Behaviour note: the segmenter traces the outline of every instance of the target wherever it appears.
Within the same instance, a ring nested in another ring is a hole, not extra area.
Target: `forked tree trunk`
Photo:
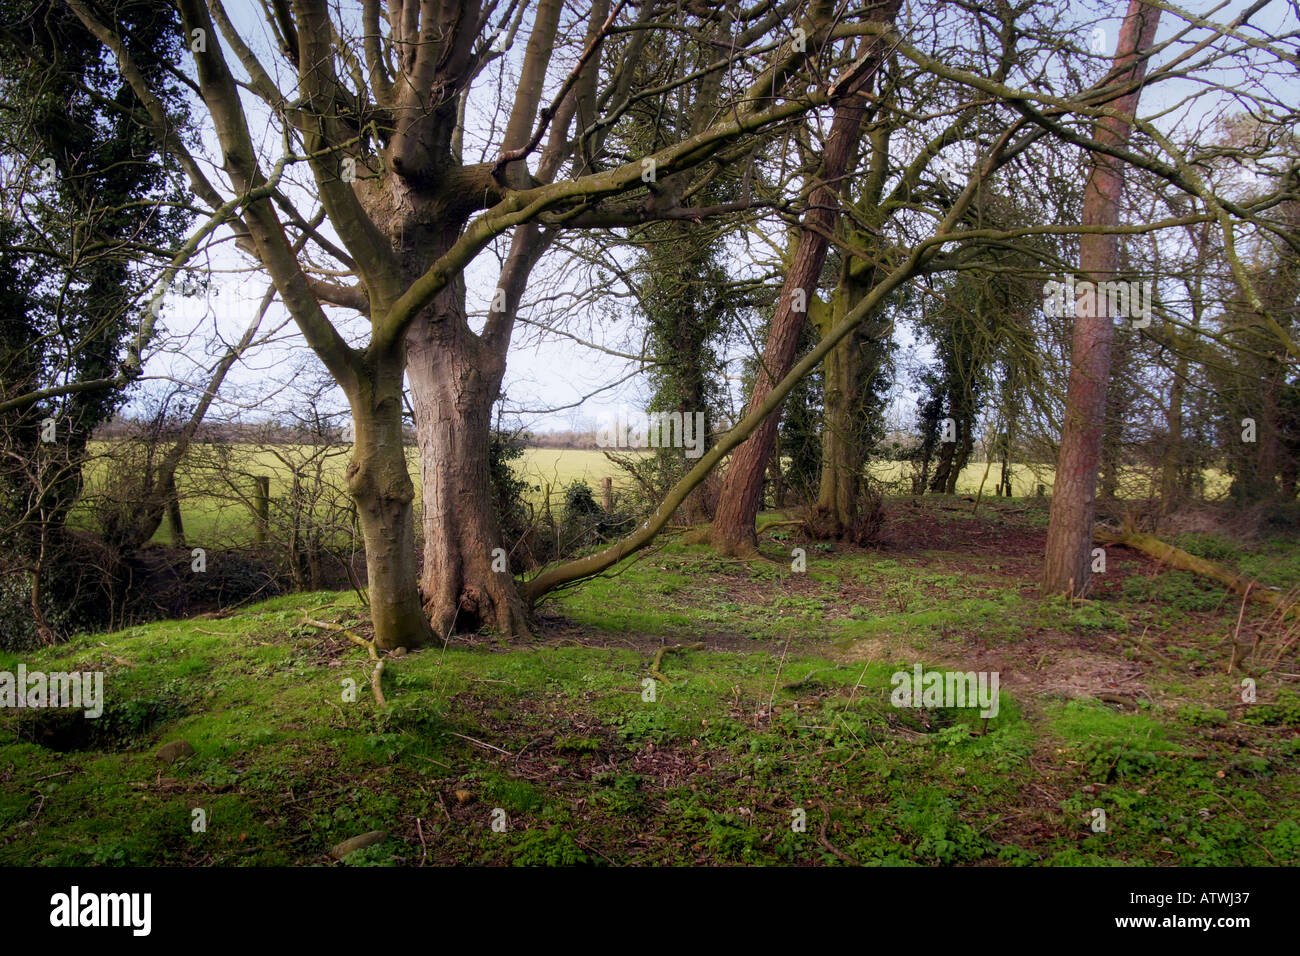
[[[858,516],[866,458],[861,391],[884,355],[882,339],[889,331],[876,321],[862,324],[837,344],[824,363],[824,424],[822,436],[822,460],[817,501],[815,507],[817,532],[828,537],[843,538],[852,533]],[[839,287],[829,309],[819,310],[813,315],[820,335],[824,338],[870,290],[866,284],[856,282],[842,274]]]
[[[417,586],[413,503],[415,492],[406,464],[402,424],[402,369],[400,359],[375,370],[374,386],[364,385],[350,398],[355,434],[353,456],[347,470],[347,484],[356,504],[365,547],[371,616],[376,644],[381,648],[414,647],[427,642],[432,635],[420,604]]]
[[[958,446],[956,438],[950,441],[940,441],[938,455],[934,475],[929,486],[929,491],[934,494],[943,494],[948,493],[948,487]],[[964,422],[959,422],[957,428],[964,428]],[[957,422],[957,417],[954,413],[953,418]],[[940,424],[941,429],[943,423],[941,419]]]
[[[1045,595],[1086,593],[1089,580],[1096,495],[1114,331],[1113,320],[1085,296],[1075,321],[1072,339],[1071,366],[1040,590]],[[1138,55],[1152,45],[1161,10],[1131,0],[1118,40],[1115,61],[1118,82],[1140,82],[1146,72],[1146,60]],[[1092,170],[1086,183],[1082,217],[1084,225],[1115,226],[1118,221],[1118,204],[1122,187],[1122,161],[1106,154],[1094,153]],[[1083,234],[1080,240],[1080,269],[1088,281],[1111,281],[1119,267],[1118,238],[1113,234]],[[1111,115],[1098,121],[1094,137],[1101,144],[1122,145],[1128,141],[1132,124]],[[1138,104],[1140,87],[1107,104],[1121,114],[1134,115]]]
[[[822,459],[818,498],[815,506],[819,531],[833,537],[843,537],[851,528],[856,515],[860,488],[862,461],[859,451],[858,426],[853,399],[857,394],[861,378],[861,345],[856,331],[839,342],[828,356],[824,365],[824,424],[822,436]]]

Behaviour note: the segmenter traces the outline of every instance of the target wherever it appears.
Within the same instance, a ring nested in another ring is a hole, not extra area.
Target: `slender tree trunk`
[[[1131,403],[1132,389],[1126,385],[1107,389],[1106,408],[1102,437],[1100,471],[1099,497],[1112,502],[1121,491],[1120,477],[1123,461],[1124,422]],[[1127,369],[1133,345],[1132,336],[1120,329],[1113,344],[1111,362],[1112,368]]]
[[[923,450],[921,457],[921,467],[918,475],[913,476],[912,487],[912,494],[918,496],[924,495],[928,485],[932,452],[928,448]]]
[[[1281,457],[1280,427],[1280,411],[1281,371],[1271,376],[1260,397],[1260,412],[1257,417],[1256,455],[1254,462],[1254,497],[1263,500],[1275,498],[1279,493],[1278,477]]]
[[[1166,443],[1161,462],[1161,513],[1168,513],[1182,496],[1183,422],[1183,401],[1185,382],[1188,372],[1188,363],[1185,356],[1180,356],[1175,368],[1166,415],[1167,432]]]
[[[1113,320],[1097,307],[1095,299],[1081,298],[1072,336],[1071,368],[1049,524],[1041,587],[1042,594],[1085,594],[1089,581],[1096,493],[1114,329]],[[1138,55],[1151,47],[1161,11],[1138,0],[1131,0],[1117,43],[1115,66],[1121,81],[1140,82],[1146,73],[1146,61]],[[1101,153],[1094,153],[1091,173],[1086,184],[1082,217],[1085,225],[1115,226],[1118,222],[1118,203],[1122,188],[1122,161]],[[1112,280],[1118,267],[1118,237],[1113,234],[1084,234],[1080,241],[1080,270],[1092,282]],[[1122,145],[1129,139],[1131,123],[1113,116],[1099,120],[1094,139],[1103,144]],[[1140,87],[1108,104],[1122,114],[1132,115],[1137,109]]]
[[[375,370],[374,383],[364,383],[356,394],[350,396],[355,433],[354,452],[346,473],[348,487],[356,503],[365,548],[371,618],[376,642],[380,648],[416,647],[433,637],[419,600],[413,511],[414,487],[407,468],[402,427],[402,362],[396,357]]]
[[[167,486],[167,515],[171,538],[173,546],[182,549],[187,547],[186,538],[178,493],[173,479]]]

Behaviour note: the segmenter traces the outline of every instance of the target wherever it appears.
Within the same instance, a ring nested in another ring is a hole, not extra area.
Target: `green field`
[[[189,539],[230,545],[251,541],[256,476],[269,476],[273,523],[285,520],[295,467],[304,472],[309,485],[319,479],[318,518],[339,525],[342,515],[332,513],[346,507],[345,476],[349,452],[343,445],[327,450],[305,446],[259,448],[252,446],[225,446],[215,452],[211,446],[197,446],[178,472],[182,519]],[[602,478],[611,477],[616,494],[631,488],[635,483],[598,450],[527,449],[514,464],[517,473],[531,486],[530,503],[539,508],[548,491],[553,508],[562,507],[564,489],[575,481],[586,481],[598,495]],[[115,450],[105,442],[91,447],[94,457],[86,471],[87,497],[92,501],[110,493],[111,476],[131,473],[134,468],[109,461]],[[407,451],[408,468],[416,487],[418,510],[421,481],[416,448]],[[74,519],[82,527],[93,527],[93,505],[80,507]],[[169,531],[165,523],[153,540],[168,542]]]
[[[342,514],[348,509],[343,480],[349,453],[347,447],[273,446],[196,446],[178,477],[182,515],[188,537],[216,545],[246,543],[252,539],[255,476],[269,476],[274,522],[285,520],[294,468],[306,473],[309,483],[318,477],[325,491],[318,500],[318,520],[341,527],[347,526]],[[548,490],[552,509],[562,507],[564,489],[574,481],[586,481],[598,495],[601,479],[611,477],[616,495],[633,489],[636,483],[599,450],[528,448],[514,464],[517,473],[532,486],[529,501],[539,509]],[[957,481],[957,494],[993,496],[1001,468],[980,462],[967,465]],[[1011,472],[1014,497],[1034,497],[1040,484],[1050,491],[1055,469],[1045,465],[1014,465]],[[869,473],[892,494],[909,494],[911,466],[903,461],[872,462]],[[116,451],[106,442],[91,447],[96,456],[87,470],[87,487],[91,499],[105,492],[107,478],[114,470],[106,460]],[[1149,488],[1145,473],[1135,471],[1123,477],[1121,497],[1145,497]],[[1230,479],[1222,473],[1214,470],[1206,474],[1206,494],[1216,498],[1225,493]],[[420,478],[416,449],[408,449],[408,466],[417,490],[418,509]],[[94,525],[88,509],[83,508],[76,518],[84,526]],[[165,524],[154,540],[170,540]]]

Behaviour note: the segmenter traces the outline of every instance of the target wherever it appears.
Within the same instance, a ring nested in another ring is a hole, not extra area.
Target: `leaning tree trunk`
[[[828,245],[828,237],[834,230],[839,203],[838,195],[849,159],[855,152],[865,110],[865,100],[857,96],[835,109],[832,125],[795,254],[778,299],[747,411],[759,408],[775,386],[793,367],[809,304],[814,300]],[[756,520],[761,501],[762,479],[772,452],[779,421],[779,412],[769,415],[733,455],[729,462],[710,534],[710,542],[724,554],[754,554],[757,549]]]
[[[421,589],[426,614],[437,635],[489,626],[503,636],[520,637],[529,635],[527,611],[503,552],[493,553],[503,546],[491,488],[489,461],[491,413],[504,370],[476,340],[453,334],[457,323],[417,322],[408,336],[410,384],[421,470],[424,538]]]
[[[353,415],[355,439],[352,459],[346,472],[347,484],[355,502],[365,547],[370,609],[376,643],[380,648],[413,647],[428,641],[432,635],[421,605],[417,588],[413,501],[415,493],[406,463],[402,422],[402,367],[400,358],[383,363],[384,367],[375,369],[374,384],[363,384],[349,397]]]
[[[1075,322],[1072,338],[1071,366],[1041,584],[1042,594],[1081,594],[1088,590],[1097,484],[1106,406],[1106,387],[1110,372],[1114,325],[1093,297],[1080,300],[1083,307]],[[1152,45],[1161,10],[1146,5],[1140,0],[1131,0],[1118,41],[1115,60],[1118,82],[1140,83],[1146,72],[1146,60],[1138,55]],[[1118,203],[1122,187],[1122,165],[1116,157],[1094,152],[1092,169],[1086,184],[1082,217],[1084,225],[1114,227],[1118,222]],[[1087,233],[1080,237],[1080,269],[1088,281],[1112,281],[1119,266],[1118,239],[1114,234]],[[1094,139],[1105,146],[1121,146],[1129,140],[1131,123],[1112,115],[1098,121]],[[1121,114],[1132,115],[1137,109],[1140,87],[1107,104]]]
[[[757,548],[755,524],[761,501],[763,475],[767,468],[780,419],[778,410],[767,418],[735,452],[727,468],[718,505],[710,532],[710,540],[723,554],[753,554]],[[750,400],[749,411],[761,406],[775,383],[784,377],[793,366],[806,312],[794,309],[796,297],[802,305],[813,295],[826,252],[826,241],[821,231],[806,230],[797,250],[795,260],[782,289]]]

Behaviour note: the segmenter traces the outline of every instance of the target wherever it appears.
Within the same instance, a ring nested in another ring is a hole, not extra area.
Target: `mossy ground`
[[[1036,503],[939,500],[892,503],[887,542],[873,551],[767,536],[762,559],[740,563],[673,542],[543,607],[536,642],[519,646],[477,634],[387,661],[384,709],[369,696],[366,653],[339,634],[302,624],[309,615],[365,630],[363,610],[353,594],[307,594],[274,600],[227,617],[152,624],[23,656],[29,670],[105,670],[106,711],[96,722],[55,711],[0,712],[0,864],[329,864],[332,845],[374,829],[388,840],[348,856],[346,864],[727,864],[1300,865],[1300,708],[1295,633],[1252,605],[1241,620],[1236,596],[1114,548],[1091,602],[1039,601],[1034,592],[1044,520]],[[914,666],[1000,672],[1001,712],[986,725],[970,710],[906,710],[890,706],[890,674]],[[1296,542],[1280,538],[1249,547],[1200,536],[1179,542],[1287,589],[1300,583]],[[644,699],[656,648],[699,641],[707,650],[666,653],[653,702]],[[1234,636],[1259,641],[1243,672],[1227,670]],[[157,747],[183,738],[194,755],[163,767]],[[1243,676],[1256,679],[1258,702],[1241,702]],[[806,549],[807,573],[791,572],[792,548]],[[355,702],[342,699],[345,678],[356,682]],[[207,830],[194,833],[195,809],[204,810]],[[20,658],[0,655],[0,670],[15,670]]]

